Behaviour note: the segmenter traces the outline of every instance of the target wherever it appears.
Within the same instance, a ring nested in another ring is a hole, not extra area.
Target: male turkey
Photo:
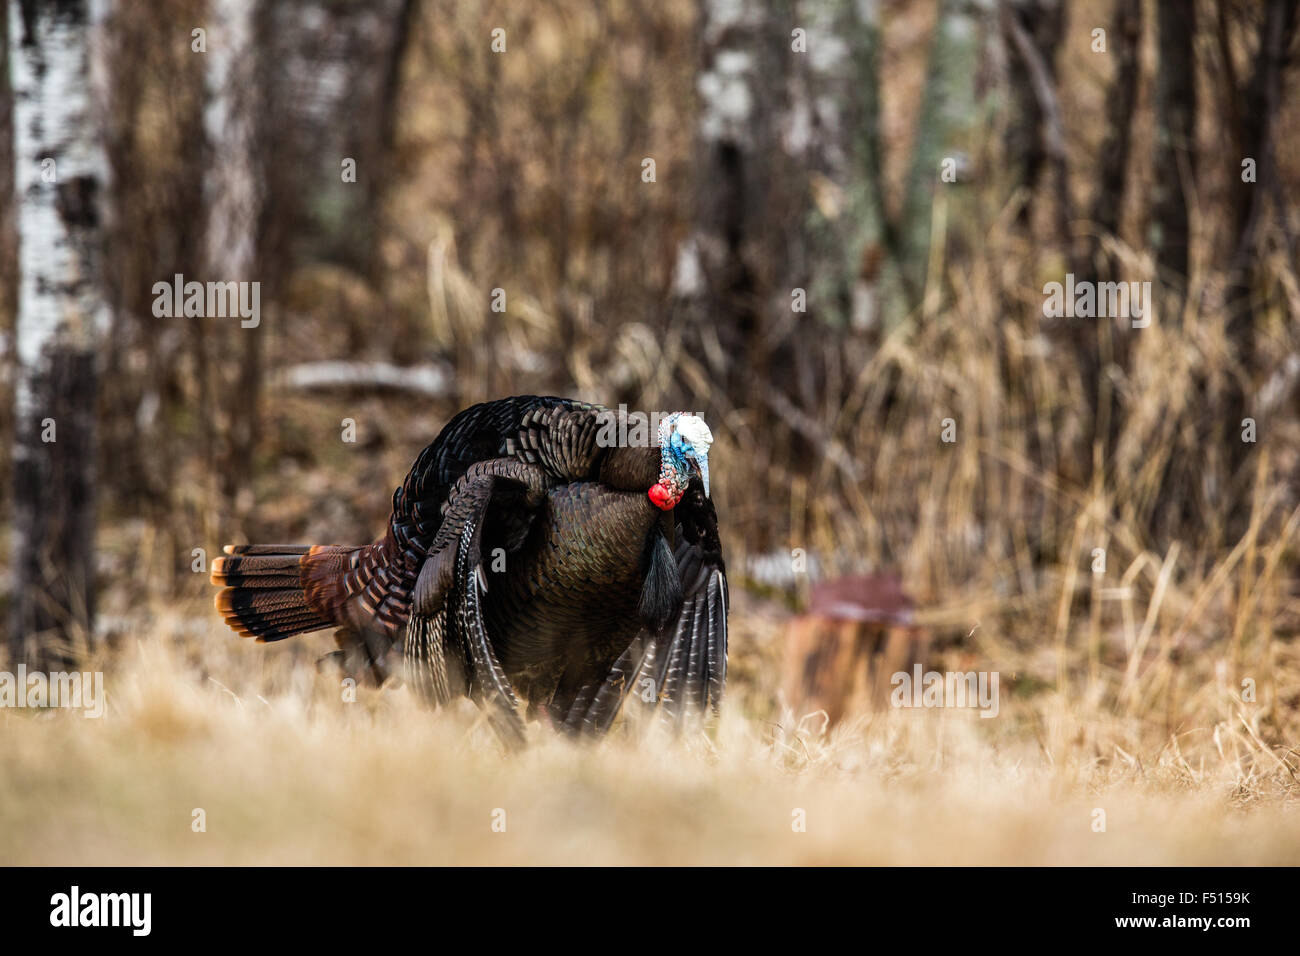
[[[368,670],[380,683],[390,674],[390,653],[401,649],[408,679],[426,699],[440,706],[464,693],[484,708],[497,732],[510,744],[524,740],[518,698],[528,701],[528,714],[571,730],[600,734],[608,728],[630,690],[675,726],[717,710],[725,681],[728,595],[715,511],[709,497],[708,451],[713,438],[702,418],[678,412],[661,420],[655,445],[616,444],[613,414],[601,407],[555,397],[521,396],[480,404],[460,412],[421,453],[396,494],[385,536],[366,546],[235,545],[212,564],[217,608],[234,631],[267,642],[333,625],[345,669]]]

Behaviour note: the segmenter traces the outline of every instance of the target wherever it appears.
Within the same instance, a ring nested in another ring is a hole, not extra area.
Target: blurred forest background
[[[546,392],[642,410],[700,410],[716,433],[714,483],[736,599],[735,676],[770,701],[779,621],[804,606],[808,577],[895,571],[955,664],[1001,668],[1014,692],[1137,719],[1158,744],[1182,726],[1220,727],[1245,763],[1287,781],[1300,733],[1300,606],[1294,585],[1300,506],[1300,298],[1297,4],[1291,0],[771,0],[536,0],[243,0],[9,4],[0,108],[0,170],[21,188],[0,193],[0,315],[5,330],[0,418],[3,512],[20,525],[0,552],[11,574],[4,619],[15,655],[70,645],[102,649],[178,609],[207,625],[211,590],[195,562],[233,540],[360,543],[376,535],[409,463],[458,408],[493,396]],[[41,154],[22,132],[42,106],[22,92],[41,44],[60,43],[82,75],[88,98],[76,142],[103,163],[60,159],[56,209],[98,264],[95,326],[49,337],[44,359],[25,348],[23,307],[68,290],[41,284],[25,302],[18,283]],[[1044,318],[1045,283],[1075,279],[1153,283],[1154,318],[1142,329],[1123,319]],[[154,285],[173,278],[261,282],[261,320],[154,317]],[[38,437],[51,402],[61,408],[57,445]]]

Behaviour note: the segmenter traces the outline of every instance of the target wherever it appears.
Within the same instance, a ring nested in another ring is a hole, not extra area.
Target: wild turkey
[[[524,741],[520,697],[528,704],[528,714],[573,732],[604,733],[631,690],[677,729],[718,709],[725,681],[728,595],[715,511],[709,496],[708,452],[713,435],[698,416],[677,413],[661,420],[655,445],[616,444],[612,414],[601,407],[555,397],[520,396],[476,405],[457,414],[417,459],[395,497],[385,536],[367,546],[236,545],[213,563],[212,581],[225,587],[216,597],[217,609],[236,632],[268,642],[334,625],[344,667],[384,681],[400,648],[410,684],[438,706],[464,694],[476,700],[507,744]]]

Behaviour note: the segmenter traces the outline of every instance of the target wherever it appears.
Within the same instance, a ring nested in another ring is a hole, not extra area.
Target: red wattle
[[[673,509],[679,498],[673,494],[672,490],[662,483],[657,483],[648,490],[648,496],[651,502],[658,508],[665,511]]]

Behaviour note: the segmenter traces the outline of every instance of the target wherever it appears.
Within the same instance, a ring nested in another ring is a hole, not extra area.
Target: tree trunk
[[[1064,32],[1066,15],[1064,0],[1008,0],[1000,6],[999,17],[1005,43],[1010,52],[1008,59],[1008,89],[1012,101],[1011,120],[1005,133],[1005,147],[1009,166],[1013,173],[1014,183],[1034,193],[1051,159],[1042,130],[1048,119],[1042,107],[1042,77],[1036,82],[1031,65],[1013,31],[1018,27],[1025,33],[1046,74],[1046,82],[1054,89],[1056,78],[1055,57]],[[1031,202],[1026,202],[1017,213],[1017,221],[1022,228],[1029,225]]]
[[[212,27],[208,40],[208,100],[204,123],[210,151],[206,190],[209,204],[206,233],[206,281],[258,282],[264,197],[264,177],[260,162],[258,115],[265,91],[260,88],[256,25],[260,4],[246,0],[214,0],[211,10]],[[228,342],[237,358],[237,377],[231,385],[220,386],[224,440],[217,467],[223,522],[233,509],[236,496],[245,485],[258,431],[263,326],[242,328],[240,322],[208,316],[204,319],[220,350]]]
[[[1099,157],[1100,171],[1098,187],[1093,202],[1092,217],[1094,227],[1091,262],[1105,280],[1115,279],[1115,263],[1101,252],[1101,239],[1118,234],[1125,191],[1126,175],[1132,140],[1132,121],[1136,104],[1140,69],[1139,60],[1142,32],[1142,9],[1140,3],[1117,3],[1109,33],[1108,47],[1115,59],[1115,72],[1108,98],[1107,117],[1109,128]]]
[[[1142,4],[1120,2],[1116,6],[1109,34],[1109,49],[1115,58],[1115,72],[1108,98],[1107,117],[1109,128],[1099,156],[1099,182],[1092,203],[1090,249],[1087,264],[1100,282],[1121,281],[1119,262],[1103,248],[1104,239],[1118,237],[1126,188],[1126,177],[1132,142],[1132,125],[1139,83],[1142,28]],[[1094,432],[1095,439],[1101,442],[1103,456],[1107,458],[1118,440],[1125,413],[1122,390],[1111,389],[1105,369],[1113,365],[1126,373],[1130,366],[1134,336],[1115,325],[1114,319],[1098,323],[1098,412],[1100,419]]]
[[[1254,159],[1257,164],[1257,182],[1244,182],[1239,170],[1234,170],[1232,201],[1230,205],[1230,255],[1223,307],[1227,320],[1227,336],[1242,374],[1229,377],[1224,403],[1224,442],[1229,475],[1245,480],[1239,472],[1253,446],[1240,440],[1243,419],[1252,415],[1249,376],[1257,368],[1255,311],[1250,288],[1259,256],[1264,216],[1277,176],[1277,121],[1282,99],[1282,75],[1298,23],[1296,0],[1270,0],[1259,28],[1254,69],[1244,90],[1230,90],[1228,95],[1236,101],[1237,157]],[[1229,523],[1229,535],[1243,530],[1248,517],[1243,504]],[[1286,210],[1278,207],[1275,211],[1280,220],[1286,216]]]
[[[0,342],[4,343],[0,362],[0,435],[13,435],[14,429],[12,339],[17,308],[19,278],[17,256],[16,217],[16,195],[12,189],[0,189]],[[15,172],[13,149],[13,102],[10,64],[9,19],[7,9],[0,18],[0,181],[13,184]],[[0,513],[12,514],[11,485],[7,482],[0,485]],[[8,475],[13,448],[11,441],[7,448],[0,448],[1,469]]]
[[[796,66],[783,19],[762,5],[747,6],[703,0],[700,7],[703,62],[699,83],[701,105],[698,134],[701,170],[696,230],[683,249],[677,277],[679,293],[700,307],[701,321],[711,321],[730,361],[727,368],[715,370],[733,397],[747,391],[755,376],[791,394],[796,364],[780,329],[788,333],[791,289],[805,286],[806,250],[801,226],[806,208],[806,176],[790,161],[784,131],[789,85]],[[784,315],[775,302],[784,297]]]
[[[13,601],[10,634],[13,652],[21,659],[57,664],[93,641],[95,496],[96,342],[106,321],[99,271],[101,223],[99,202],[105,186],[106,168],[96,127],[96,104],[92,103],[91,38],[98,6],[79,0],[29,1],[9,4],[10,58],[13,71],[15,156],[20,280],[16,341],[18,363],[15,400]]]
[[[1069,188],[1069,158],[1053,60],[1066,16],[1064,2],[1022,0],[1000,6],[1001,28],[1014,55],[1011,59],[1010,78],[1015,90],[1023,83],[1033,94],[1032,108],[1018,91],[1020,118],[1014,126],[1036,124],[1039,146],[1025,151],[1021,166],[1025,178],[1021,184],[1032,189],[1035,176],[1043,174],[1043,167],[1050,167],[1054,190],[1055,231],[1061,247],[1066,272],[1081,276],[1091,275],[1090,264],[1083,259],[1073,235],[1073,209]],[[1097,324],[1057,319],[1047,322],[1044,327],[1076,364],[1088,412],[1088,424],[1084,433],[1087,445],[1079,459],[1083,466],[1079,479],[1090,480],[1105,453],[1109,429],[1109,406],[1102,388],[1102,366],[1101,330]],[[1040,20],[1030,19],[1036,8],[1045,12]],[[1021,207],[1021,222],[1027,222],[1025,206]],[[1008,147],[1017,147],[1017,133]]]
[[[1195,4],[1179,0],[1158,0],[1157,9],[1159,59],[1155,93],[1157,150],[1155,160],[1154,206],[1152,220],[1158,279],[1173,290],[1162,313],[1168,320],[1179,321],[1188,273],[1188,197],[1195,189],[1195,132],[1197,111],[1195,53]]]

